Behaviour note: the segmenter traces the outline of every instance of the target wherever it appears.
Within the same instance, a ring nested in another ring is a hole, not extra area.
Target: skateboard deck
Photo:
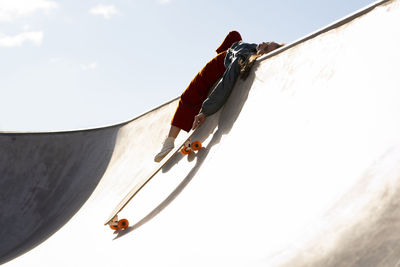
[[[183,142],[179,144],[164,157],[155,168],[153,172],[145,179],[144,179],[133,187],[112,212],[103,225],[110,225],[111,228],[115,230],[112,226],[114,225],[118,225],[118,215],[124,208],[141,190],[172,158],[178,153],[185,154],[184,151],[188,152],[187,144],[189,144],[192,137],[196,130],[191,130],[186,137]],[[193,142],[197,146],[192,150],[197,150],[201,149],[201,142],[199,145],[199,141]]]

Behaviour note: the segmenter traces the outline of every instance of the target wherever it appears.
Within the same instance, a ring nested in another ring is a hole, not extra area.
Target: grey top
[[[241,57],[244,61],[251,55],[256,53],[257,44],[251,44],[240,41],[235,43],[229,48],[225,57],[224,64],[226,69],[222,77],[211,93],[208,97],[203,103],[200,112],[207,116],[209,116],[215,113],[224,105],[228,98],[231,92],[240,73],[240,69],[239,60]]]

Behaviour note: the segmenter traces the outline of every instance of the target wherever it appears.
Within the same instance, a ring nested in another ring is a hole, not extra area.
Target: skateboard
[[[129,226],[129,221],[126,219],[118,219],[118,215],[123,209],[135,196],[171,159],[175,155],[178,153],[185,155],[187,155],[202,148],[202,143],[199,141],[191,141],[193,135],[196,130],[191,130],[189,133],[187,138],[178,146],[177,146],[166,155],[160,162],[149,176],[134,186],[115,208],[106,221],[103,225],[108,225],[113,230],[119,231],[127,229]]]

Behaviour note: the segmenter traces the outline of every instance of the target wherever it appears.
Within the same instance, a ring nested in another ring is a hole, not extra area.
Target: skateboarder
[[[168,135],[163,144],[160,152],[155,156],[154,161],[159,162],[174,148],[174,142],[180,131],[182,129],[188,132],[192,128],[198,127],[205,121],[206,117],[213,114],[221,108],[227,99],[239,74],[241,69],[244,74],[249,70],[256,57],[269,52],[281,46],[275,42],[268,43],[254,44],[244,43],[239,33],[235,31],[231,31],[216,51],[218,55],[205,65],[201,71],[196,75],[187,88],[181,96],[177,109],[171,122],[171,127]],[[222,76],[222,78],[209,96],[209,91],[213,86]]]
[[[232,45],[230,49],[227,52],[225,59],[225,65],[227,68],[222,78],[211,93],[207,99],[203,102],[202,107],[198,115],[196,115],[193,122],[192,129],[199,127],[204,123],[207,117],[217,112],[225,103],[228,98],[239,75],[243,78],[247,78],[250,69],[254,63],[256,58],[262,55],[270,52],[284,45],[273,42],[265,42],[258,44],[260,45],[245,43],[240,41]]]

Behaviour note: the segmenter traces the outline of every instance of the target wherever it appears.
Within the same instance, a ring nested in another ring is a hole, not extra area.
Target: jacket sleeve
[[[214,89],[208,97],[203,103],[200,112],[207,116],[209,116],[217,112],[225,103],[230,95],[232,90],[239,75],[240,71],[240,66],[238,62],[238,58],[235,58],[227,68],[224,73],[221,80],[218,83]]]

